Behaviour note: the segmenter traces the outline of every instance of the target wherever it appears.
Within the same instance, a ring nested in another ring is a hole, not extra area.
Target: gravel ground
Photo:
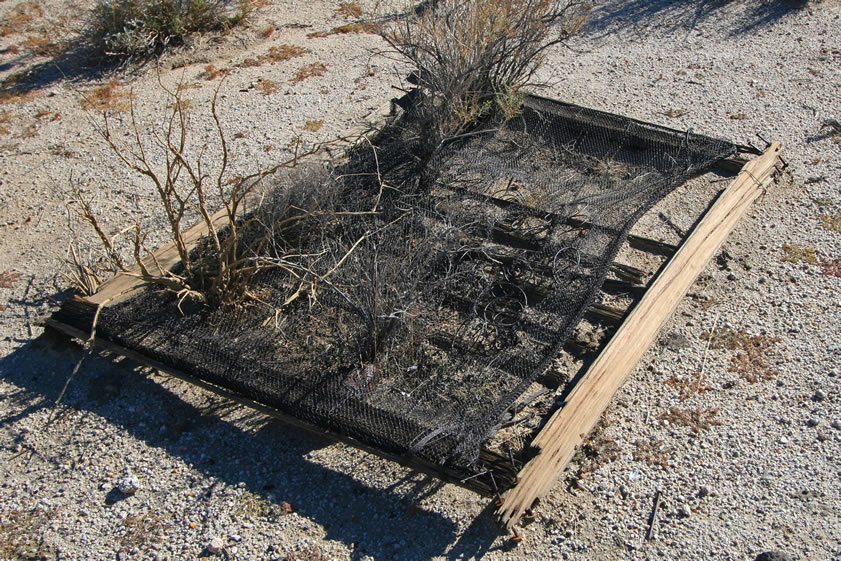
[[[307,38],[347,22],[332,2],[291,0],[264,8],[249,27],[221,37],[208,37],[152,66],[105,75],[86,69],[73,52],[54,60],[31,52],[40,37],[72,36],[83,24],[79,2],[6,2],[0,3],[0,21],[17,23],[0,37],[0,80],[29,67],[40,87],[30,95],[0,102],[0,273],[8,273],[0,296],[0,478],[0,559],[383,559],[755,559],[761,552],[780,551],[800,560],[841,560],[841,225],[841,134],[822,124],[841,117],[841,4],[836,0],[799,4],[750,0],[712,2],[612,0],[599,3],[582,32],[570,45],[552,52],[542,74],[547,86],[541,94],[658,123],[765,146],[760,137],[783,142],[787,170],[752,209],[684,300],[658,343],[645,356],[587,443],[592,456],[577,459],[537,510],[519,546],[498,534],[487,500],[351,448],[319,440],[172,379],[106,356],[90,356],[72,381],[60,407],[53,405],[82,351],[35,325],[36,316],[69,293],[61,272],[70,239],[62,193],[72,175],[93,196],[114,232],[137,219],[154,225],[152,192],[114,162],[81,107],[82,98],[117,76],[124,91],[132,90],[142,131],[161,120],[168,102],[159,85],[185,84],[197,146],[214,135],[206,108],[219,81],[212,69],[232,69],[219,90],[219,111],[232,139],[235,170],[252,169],[291,154],[287,145],[300,133],[307,142],[330,138],[396,94],[402,69],[372,51],[382,47],[377,37],[363,33]],[[301,45],[311,52],[285,63],[262,60],[272,46]],[[291,82],[301,64],[325,63],[325,75]],[[649,514],[657,491],[662,500],[651,540],[645,540]],[[678,201],[665,210],[678,224],[689,221]],[[130,124],[125,116],[114,123],[118,139],[126,139]],[[304,130],[307,122],[324,121],[317,131]],[[710,345],[704,336],[715,328],[718,337]]]

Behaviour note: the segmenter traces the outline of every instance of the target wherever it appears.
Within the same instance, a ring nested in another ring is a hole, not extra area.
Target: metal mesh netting
[[[246,301],[210,311],[185,302],[180,312],[175,294],[151,289],[101,313],[96,334],[187,373],[236,392],[308,422],[344,434],[391,453],[416,455],[428,461],[474,471],[482,444],[493,434],[504,414],[548,366],[595,297],[618,250],[635,221],[663,195],[735,150],[733,144],[530,96],[520,115],[502,125],[450,142],[427,161],[418,160],[409,116],[386,128],[372,143],[359,146],[341,167],[312,166],[289,173],[272,188],[252,214],[250,259],[261,267],[251,280]]]

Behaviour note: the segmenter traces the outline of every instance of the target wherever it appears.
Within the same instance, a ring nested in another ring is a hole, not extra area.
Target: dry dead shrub
[[[503,106],[504,112],[510,115],[513,107],[519,108],[524,87],[532,86],[535,74],[549,48],[565,41],[582,26],[589,10],[589,3],[573,0],[439,0],[419,14],[404,18],[381,34],[393,50],[414,67],[414,78],[423,95],[418,112],[420,129],[426,132],[432,150],[440,143],[469,129],[481,118]]]
[[[131,275],[142,281],[174,291],[183,299],[188,298],[208,303],[211,307],[239,302],[245,297],[249,280],[257,270],[275,265],[265,263],[253,249],[263,242],[254,240],[253,221],[243,217],[245,203],[268,177],[284,169],[296,167],[301,159],[318,151],[322,146],[317,145],[305,150],[298,143],[293,157],[278,164],[243,175],[231,176],[228,172],[229,159],[228,142],[219,120],[215,94],[211,106],[211,112],[216,128],[216,144],[209,143],[195,148],[197,155],[190,157],[191,136],[186,101],[182,96],[182,88],[165,90],[170,100],[169,111],[163,122],[152,128],[153,142],[145,141],[130,98],[130,135],[126,141],[112,131],[111,112],[104,110],[94,126],[111,151],[116,160],[150,183],[156,194],[171,240],[180,260],[179,273],[160,266],[145,243],[149,232],[138,222],[113,233],[104,226],[91,191],[71,180],[68,207],[94,230],[112,270]],[[201,251],[195,252],[186,234],[189,216],[198,215],[208,230]],[[214,216],[210,205],[214,198],[224,211]],[[160,153],[164,165],[159,165],[151,155]],[[292,217],[281,226],[302,219]],[[275,234],[266,230],[265,236]]]

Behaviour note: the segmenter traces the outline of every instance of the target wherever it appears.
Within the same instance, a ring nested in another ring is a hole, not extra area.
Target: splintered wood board
[[[556,411],[531,443],[537,454],[520,470],[516,485],[507,492],[496,514],[507,529],[513,530],[523,515],[537,499],[546,494],[571,459],[576,448],[593,428],[613,396],[657,337],[660,331],[696,279],[750,206],[772,180],[776,162],[781,151],[781,143],[774,143],[759,157],[746,163],[739,174],[709,209],[650,285],[640,300],[569,395],[564,405]]]

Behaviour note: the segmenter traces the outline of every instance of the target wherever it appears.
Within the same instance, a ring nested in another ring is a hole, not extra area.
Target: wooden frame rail
[[[750,206],[772,180],[781,145],[775,142],[759,157],[746,163],[737,177],[724,191],[682,243],[678,250],[652,282],[640,300],[569,395],[564,405],[556,411],[531,443],[537,454],[520,470],[517,482],[504,496],[504,501],[497,511],[500,522],[511,531],[538,498],[546,494],[574,454],[575,449],[592,429],[616,392],[654,341],[690,287]]]

